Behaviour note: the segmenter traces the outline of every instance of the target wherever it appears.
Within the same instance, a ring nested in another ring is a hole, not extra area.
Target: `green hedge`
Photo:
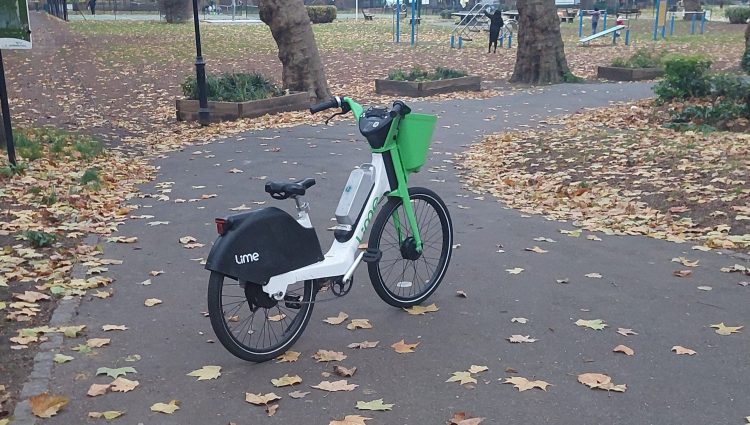
[[[656,68],[660,67],[665,51],[657,51],[643,48],[637,50],[630,58],[626,60],[622,58],[615,58],[612,62],[612,66],[630,68]]]
[[[709,95],[711,91],[711,80],[708,73],[710,67],[712,63],[711,60],[701,56],[675,56],[677,55],[666,58],[663,63],[665,74],[664,80],[658,83],[654,88],[655,93],[659,101],[666,102],[677,99],[677,100],[695,98],[700,98]]]
[[[248,74],[246,73],[237,73],[231,74],[228,73],[220,75],[206,75],[207,96],[209,101],[241,102],[268,98],[282,95],[283,91],[261,74],[257,73]],[[185,97],[192,100],[198,100],[198,93],[196,80],[195,76],[189,76],[181,86]]]
[[[337,15],[337,8],[334,6],[306,6],[307,11],[311,21],[313,24],[326,23],[331,23],[336,19]]]
[[[418,66],[414,66],[409,72],[399,69],[391,71],[388,76],[388,80],[401,81],[431,81],[463,77],[468,74],[464,71],[441,67],[437,67],[434,73],[430,73],[426,70]]]
[[[725,15],[729,20],[730,24],[745,24],[750,16],[750,7],[730,7],[725,10]]]

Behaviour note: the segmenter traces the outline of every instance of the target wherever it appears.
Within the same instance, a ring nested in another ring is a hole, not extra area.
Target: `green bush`
[[[326,23],[331,23],[336,19],[337,15],[337,8],[334,6],[306,6],[307,12],[313,24]]]
[[[726,100],[709,105],[692,105],[685,108],[672,116],[670,122],[665,125],[665,127],[683,130],[697,129],[703,131],[713,131],[723,128],[725,124],[740,117],[748,118],[750,115],[747,104],[743,103],[738,103],[730,100]]]
[[[733,101],[744,101],[750,97],[750,84],[744,80],[741,76],[729,74],[717,74],[709,78],[710,88],[710,96],[717,98],[721,98]]]
[[[643,48],[637,50],[629,59],[617,58],[612,61],[612,66],[630,68],[655,68],[660,66],[665,53],[664,51],[657,51]]]
[[[708,72],[712,62],[708,59],[700,56],[671,56],[664,60],[664,66],[665,78],[654,87],[655,92],[659,101],[664,102],[670,101],[674,99],[684,99],[702,97],[710,95],[711,83]]]
[[[178,23],[186,21],[190,17],[192,9],[191,8],[191,0],[158,0],[158,9],[164,16],[167,23]]]
[[[38,248],[49,246],[56,241],[56,235],[48,233],[41,231],[26,230],[22,235],[30,242],[33,247]]]
[[[284,92],[260,73],[235,73],[231,74],[227,73],[218,76],[212,75],[207,75],[206,80],[208,100],[213,101],[240,102],[263,99],[282,95]],[[184,94],[188,99],[197,100],[198,94],[196,78],[190,75],[181,86]]]
[[[743,56],[741,60],[741,67],[745,72],[750,74],[750,47],[748,47],[745,51]]]
[[[725,10],[725,15],[729,20],[730,24],[745,24],[750,16],[750,7],[730,7]]]
[[[441,67],[437,67],[433,73],[430,73],[422,67],[414,66],[408,73],[403,70],[399,69],[389,72],[388,79],[395,81],[432,81],[446,79],[463,77],[468,74],[464,71]]]
[[[451,19],[452,17],[452,13],[454,13],[454,11],[450,9],[444,9],[439,12],[441,19]]]

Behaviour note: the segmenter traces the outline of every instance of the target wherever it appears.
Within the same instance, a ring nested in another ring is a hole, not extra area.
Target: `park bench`
[[[578,12],[572,13],[566,10],[562,10],[557,12],[560,19],[560,21],[564,23],[566,22],[570,22],[570,23],[574,22],[574,19],[577,13]]]
[[[365,21],[374,19],[374,14],[373,14],[368,10],[370,9],[362,9],[362,13],[364,17]]]

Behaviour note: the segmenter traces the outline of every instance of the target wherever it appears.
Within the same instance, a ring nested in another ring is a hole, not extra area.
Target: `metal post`
[[[704,33],[704,29],[706,18],[706,11],[703,11],[702,16],[700,30],[700,34],[703,35]]]
[[[462,36],[459,36],[458,39],[458,49],[461,49],[462,47]]]
[[[202,56],[199,21],[198,0],[193,0],[193,12],[195,33],[196,51],[196,59],[195,63],[199,105],[199,123],[206,126],[209,122],[209,113],[207,97],[205,62]]]
[[[655,19],[653,33],[653,40],[656,41],[658,36],[658,27],[660,8],[660,2],[657,0],[655,3]]]
[[[510,32],[508,34],[508,43],[507,48],[510,49],[511,49],[512,44],[513,34],[514,33]]]
[[[416,21],[416,1],[421,1],[419,0],[411,0],[411,36],[410,43],[412,47],[415,45],[415,41]]]
[[[400,44],[400,22],[401,4],[401,0],[397,0],[396,3],[395,15],[396,31],[396,38],[395,42]],[[459,49],[460,47],[460,42],[459,44]]]
[[[630,42],[630,30],[629,28],[625,30],[625,45],[628,46],[629,46]]]
[[[661,27],[661,38],[664,39],[666,38],[666,25],[665,25]]]
[[[581,9],[579,9],[579,38],[582,37],[583,33],[583,10]]]
[[[10,113],[3,61],[1,49],[0,51],[0,103],[3,120],[5,139],[9,162],[14,166],[16,166],[16,159],[15,150]]]
[[[675,23],[675,14],[673,13],[672,12],[670,24],[670,28],[669,35],[672,36],[673,36]]]
[[[695,32],[695,26],[696,22],[697,14],[693,12],[692,14],[691,25],[691,34],[694,34]]]
[[[455,35],[453,34],[451,34],[450,41],[450,48],[454,48],[455,46]]]
[[[604,32],[607,28],[607,12],[605,9],[603,19],[603,30]]]

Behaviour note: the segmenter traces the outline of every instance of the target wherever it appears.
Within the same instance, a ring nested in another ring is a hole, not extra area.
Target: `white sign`
[[[28,7],[26,0],[0,0],[0,49],[31,49],[32,46]]]

